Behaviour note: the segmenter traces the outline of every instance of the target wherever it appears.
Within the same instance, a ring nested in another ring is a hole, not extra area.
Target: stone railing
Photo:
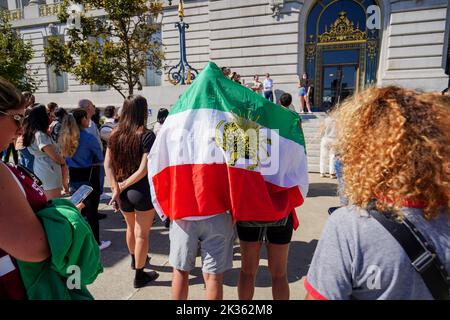
[[[60,10],[61,6],[61,4],[57,3],[53,4],[44,4],[39,6],[39,16],[53,16],[58,14]]]
[[[32,6],[33,10],[28,10],[28,7],[21,9],[9,10],[8,14],[9,18],[9,21],[14,21],[26,19],[31,18],[43,17],[56,16],[58,15],[61,9],[61,3],[56,3],[52,4],[43,4],[38,6]],[[84,8],[85,11],[92,11],[99,9],[89,5],[85,5]],[[26,11],[25,14],[28,17],[24,17],[24,11]],[[30,8],[31,9],[31,5]]]
[[[16,9],[14,10],[9,10],[9,21],[11,21],[20,20],[24,18],[23,14],[23,10],[21,9]]]

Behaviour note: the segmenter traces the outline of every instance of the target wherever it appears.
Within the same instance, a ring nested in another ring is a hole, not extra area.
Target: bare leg
[[[289,248],[289,244],[283,245],[272,244],[268,244],[268,262],[269,270],[271,274],[272,282],[272,292],[274,300],[289,300],[290,295],[289,286],[287,276],[287,264]]]
[[[299,98],[300,102],[300,113],[303,113],[304,111],[304,99],[301,95]]]
[[[223,278],[224,280],[223,274],[213,274],[203,273],[204,281],[205,279],[206,289],[206,299],[209,300],[223,300]]]
[[[305,98],[306,102],[306,105],[309,113],[313,112],[311,110],[309,95],[308,97],[308,94]]]
[[[63,192],[67,194],[69,193],[69,170],[67,166],[63,166],[62,169],[62,178],[63,188]]]
[[[188,290],[189,272],[180,270],[174,268],[173,270],[172,285],[172,299],[175,300],[187,300],[188,296]]]
[[[127,246],[130,253],[130,254],[134,255],[135,251],[135,232],[134,234],[135,226],[135,216],[134,212],[123,212],[123,215],[127,224],[126,239]]]
[[[252,300],[254,294],[256,274],[259,265],[260,255],[260,251],[262,244],[259,242],[250,242],[240,241],[241,253],[241,267],[239,279],[238,284],[238,296],[240,300]]]
[[[148,253],[148,242],[149,234],[153,221],[155,213],[154,209],[148,211],[142,212],[136,211],[136,221],[134,230],[135,238],[135,268],[140,269],[144,267],[147,259]]]

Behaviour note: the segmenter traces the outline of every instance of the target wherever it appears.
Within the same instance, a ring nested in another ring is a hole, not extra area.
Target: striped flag
[[[247,88],[228,79],[214,63],[210,62],[173,107],[159,133],[149,155],[148,169],[153,202],[156,210],[163,220],[167,217],[173,220],[196,216],[207,216],[232,211],[234,221],[274,221],[285,217],[295,208],[302,204],[308,190],[308,173],[303,132],[299,124],[300,118],[296,113],[271,102]]]

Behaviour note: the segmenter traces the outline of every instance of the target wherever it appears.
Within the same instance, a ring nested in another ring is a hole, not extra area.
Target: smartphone
[[[77,205],[85,200],[93,190],[93,188],[87,185],[83,185],[71,196],[70,201],[75,205]]]

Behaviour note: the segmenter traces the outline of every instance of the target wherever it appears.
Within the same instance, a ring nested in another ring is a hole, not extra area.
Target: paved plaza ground
[[[105,270],[89,288],[94,297],[98,300],[154,300],[171,299],[171,273],[172,269],[168,261],[169,245],[168,231],[158,217],[152,229],[149,242],[150,259],[150,268],[159,272],[160,276],[156,281],[141,289],[133,289],[133,282],[134,272],[130,268],[130,259],[125,240],[126,225],[120,214],[115,214],[107,204],[101,204],[101,212],[108,213],[108,218],[100,221],[101,235],[102,240],[112,240],[112,246],[102,252],[102,262]],[[296,210],[300,221],[300,228],[294,233],[290,248],[288,263],[288,278],[291,291],[291,299],[304,299],[306,293],[303,284],[306,274],[323,227],[328,216],[327,209],[332,206],[337,206],[339,201],[336,195],[337,185],[336,181],[328,178],[320,178],[318,174],[310,174],[310,188],[308,196],[303,206]],[[261,262],[256,281],[256,286],[254,299],[272,299],[270,277],[267,265],[267,256],[264,248],[261,258]],[[233,269],[225,273],[224,299],[237,300],[237,285],[240,267],[240,259],[239,244],[234,247],[234,256]],[[190,279],[189,299],[204,299],[204,289],[199,257],[195,268],[191,274]]]

